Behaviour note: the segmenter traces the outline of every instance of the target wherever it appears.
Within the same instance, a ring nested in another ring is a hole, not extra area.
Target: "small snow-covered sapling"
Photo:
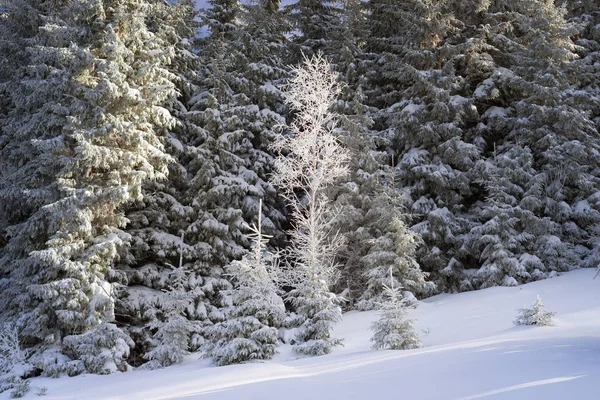
[[[517,318],[514,322],[515,325],[529,325],[546,326],[550,326],[554,325],[552,318],[556,313],[543,310],[544,306],[541,299],[539,295],[531,308],[523,308],[519,310],[519,314]]]
[[[408,305],[405,298],[402,297],[401,288],[393,286],[394,280],[390,268],[390,286],[384,285],[384,291],[385,301],[379,304],[381,311],[380,319],[372,323],[371,330],[375,333],[371,339],[373,350],[385,349],[396,350],[413,349],[421,347],[421,344],[418,333],[414,327],[414,321],[406,317]]]

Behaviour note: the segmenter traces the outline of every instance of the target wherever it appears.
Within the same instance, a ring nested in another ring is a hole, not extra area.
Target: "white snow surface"
[[[212,367],[209,360],[197,360],[197,356],[190,356],[184,364],[156,371],[139,370],[103,376],[89,375],[70,378],[36,378],[31,382],[32,389],[26,398],[39,399],[35,389],[44,386],[48,389],[45,399],[78,400],[106,399],[149,400],[154,399],[217,400],[282,400],[444,399],[527,400],[600,399],[600,279],[594,279],[595,270],[575,270],[558,277],[517,287],[497,287],[474,292],[439,295],[419,302],[418,307],[410,312],[419,330],[424,347],[416,350],[398,351],[370,351],[370,325],[377,317],[377,312],[348,312],[336,328],[336,336],[345,338],[345,347],[335,349],[331,355],[296,360],[290,346],[282,346],[278,355],[272,361],[223,367]],[[555,327],[516,327],[513,323],[518,309],[531,304],[539,293],[547,310],[557,312]],[[0,395],[0,399],[10,398],[7,392]]]

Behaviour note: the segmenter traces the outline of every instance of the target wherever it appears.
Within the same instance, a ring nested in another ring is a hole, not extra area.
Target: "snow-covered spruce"
[[[387,278],[387,272],[392,265],[399,286],[417,296],[429,294],[436,286],[431,282],[426,282],[427,274],[422,271],[415,259],[416,246],[422,243],[419,236],[402,222],[410,219],[406,209],[406,196],[397,184],[396,171],[392,166],[394,159],[386,152],[381,150],[381,143],[388,143],[373,130],[372,108],[365,106],[360,81],[351,58],[340,60],[335,69],[345,71],[342,77],[344,89],[334,108],[341,116],[335,133],[350,153],[349,174],[337,185],[329,189],[330,197],[334,199],[334,229],[344,236],[344,243],[337,256],[340,263],[340,279],[334,288],[344,293],[345,307],[369,310],[375,308],[375,302],[381,300],[382,284]]]
[[[274,137],[274,127],[283,121],[281,91],[274,86],[284,73],[282,61],[275,55],[282,52],[283,35],[280,31],[279,5],[275,0],[246,7],[236,1],[216,0],[201,14],[210,34],[200,40],[194,40],[197,17],[190,1],[179,1],[160,16],[153,19],[167,37],[174,37],[178,43],[171,67],[177,75],[179,97],[170,110],[178,123],[168,134],[166,148],[174,160],[169,169],[169,180],[145,185],[145,197],[128,215],[132,246],[127,257],[128,297],[120,302],[123,319],[137,344],[130,361],[139,363],[151,357],[150,368],[178,361],[188,350],[195,351],[205,344],[204,328],[226,320],[224,311],[231,301],[225,295],[232,286],[224,268],[234,260],[240,260],[252,245],[244,233],[246,221],[255,221],[261,197],[264,201],[264,220],[260,222],[265,232],[273,235],[270,245],[281,243],[285,237],[282,228],[284,202],[277,199],[275,187],[266,181],[274,159],[267,147]],[[182,290],[173,291],[173,277],[181,273],[171,266],[176,264],[181,249],[183,253],[184,282]],[[162,27],[162,19],[174,26]],[[190,340],[185,340],[184,332],[190,332]]]
[[[224,365],[254,360],[270,359],[275,354],[278,343],[278,331],[285,317],[285,307],[283,301],[278,294],[278,290],[273,279],[272,271],[277,265],[278,260],[277,255],[268,251],[266,247],[269,236],[263,235],[261,226],[262,214],[259,213],[258,226],[250,227],[253,246],[252,251],[241,260],[233,262],[225,268],[234,283],[234,288],[227,294],[233,304],[225,310],[225,320],[208,328],[204,332],[210,342],[203,349],[207,356],[212,356],[216,365]]]
[[[29,18],[40,25],[24,33],[17,58],[26,60],[15,74],[10,90],[10,110],[1,118],[2,144],[0,148],[0,212],[10,239],[0,255],[0,320],[16,321],[22,342],[28,350],[28,361],[35,365],[37,374],[54,375],[88,372],[103,373],[126,368],[126,356],[133,341],[113,322],[118,274],[113,266],[131,237],[122,231],[127,222],[122,209],[142,197],[141,186],[152,179],[165,179],[170,158],[164,151],[160,134],[173,123],[170,113],[162,106],[176,96],[172,75],[166,68],[172,56],[172,45],[154,34],[147,24],[147,15],[153,10],[148,1],[136,0],[100,1],[82,2],[11,2],[10,8],[26,8]],[[1,19],[13,19],[13,12],[8,12]]]
[[[531,308],[523,308],[519,310],[519,314],[517,318],[514,322],[515,325],[529,325],[546,326],[550,326],[554,325],[553,316],[557,314],[554,312],[544,311],[544,306],[541,299],[539,294],[536,299]]]
[[[178,267],[171,266],[171,272],[166,275],[168,288],[155,298],[153,311],[161,316],[161,318],[154,317],[148,324],[147,328],[154,333],[151,342],[151,348],[143,357],[150,361],[142,366],[148,369],[154,369],[182,362],[184,357],[189,354],[191,333],[195,330],[193,322],[189,320],[186,311],[192,301],[192,293],[186,290],[186,283],[190,272],[183,265],[183,244],[184,235],[182,234],[180,246],[180,258]]]
[[[384,303],[385,290],[381,291],[386,283],[394,287],[402,287],[414,298],[414,294],[428,293],[435,287],[432,283],[424,281],[427,275],[421,270],[415,258],[416,249],[421,242],[419,235],[409,229],[400,218],[400,211],[391,209],[392,213],[380,216],[381,236],[372,240],[371,247],[368,252],[363,258],[366,269],[363,274],[367,281],[366,288],[359,301],[357,307],[362,310],[369,310],[378,308],[378,304]]]
[[[427,270],[440,289],[461,290],[469,289],[470,285],[461,277],[463,235],[468,227],[468,215],[458,212],[472,195],[467,174],[479,156],[477,147],[468,142],[467,128],[476,116],[470,101],[460,96],[462,77],[456,73],[456,63],[447,59],[455,55],[456,48],[446,45],[444,41],[448,34],[456,30],[457,22],[452,11],[437,1],[407,0],[400,5],[384,0],[368,1],[369,14],[368,18],[371,34],[367,41],[366,51],[373,65],[369,74],[370,82],[365,91],[371,104],[379,108],[379,136],[389,143],[388,150],[395,154],[397,182],[408,193],[407,212],[413,214],[412,229],[420,235],[424,242],[417,252],[417,261]],[[396,24],[396,20],[403,20],[404,24]]]
[[[301,66],[294,69],[287,90],[287,102],[296,112],[294,121],[290,124],[291,133],[281,134],[275,144],[275,149],[287,155],[278,157],[275,162],[276,172],[272,181],[282,189],[291,209],[294,228],[290,232],[292,244],[288,250],[283,280],[295,288],[289,292],[288,297],[303,321],[296,339],[299,343],[295,348],[297,353],[317,355],[329,353],[333,347],[341,344],[341,340],[331,337],[332,325],[341,320],[341,310],[338,299],[330,290],[330,286],[335,280],[338,272],[335,257],[341,245],[341,238],[331,230],[330,202],[325,193],[325,189],[347,173],[348,151],[341,146],[332,132],[336,124],[337,115],[329,110],[340,91],[337,74],[332,71],[329,63],[323,56],[316,56],[310,59],[306,58]]]
[[[598,237],[598,182],[596,178],[598,139],[593,133],[598,113],[595,79],[597,67],[592,54],[581,60],[575,59],[584,52],[569,39],[578,36],[582,45],[595,46],[592,40],[582,39],[577,26],[565,20],[564,10],[557,2],[464,0],[451,5],[428,1],[409,1],[398,7],[386,1],[369,1],[368,25],[371,31],[365,50],[372,63],[369,84],[365,91],[371,104],[381,109],[377,123],[378,137],[392,137],[390,149],[397,155],[399,183],[410,193],[409,209],[416,215],[414,230],[422,236],[425,244],[417,253],[418,261],[442,290],[470,290],[483,287],[518,284],[544,278],[577,265],[595,266],[594,238]],[[488,185],[491,172],[501,179],[495,189]],[[394,15],[406,22],[402,25],[387,23]],[[512,157],[519,157],[519,163],[506,162]],[[592,19],[588,26],[592,31],[597,24]],[[507,216],[498,216],[498,210],[507,211]],[[576,90],[578,84],[588,86],[583,90]],[[515,233],[507,237],[504,228]]]
[[[394,287],[394,279],[390,269],[389,281],[391,286],[383,285],[384,289],[383,294],[384,300],[377,305],[381,310],[381,315],[380,319],[372,323],[371,329],[374,333],[371,339],[373,343],[373,349],[377,350],[382,349],[399,350],[421,348],[421,343],[418,333],[414,327],[414,321],[407,318],[407,309],[409,305],[406,299],[404,298],[400,287]]]
[[[310,55],[320,54],[328,57],[332,54],[334,46],[334,38],[339,34],[342,17],[342,11],[338,2],[332,2],[325,0],[300,0],[286,6],[286,10],[289,14],[289,18],[293,29],[290,48],[292,51],[292,62],[297,63],[301,63],[302,59],[302,55]]]
[[[174,45],[174,53],[168,68],[173,75],[178,97],[165,106],[174,118],[175,124],[165,131],[164,142],[165,151],[172,157],[168,169],[168,179],[148,182],[142,188],[143,197],[125,210],[129,222],[125,230],[131,237],[130,245],[125,248],[120,258],[118,268],[126,285],[121,291],[115,312],[117,321],[137,344],[127,360],[133,366],[153,369],[181,361],[189,349],[191,332],[195,331],[194,324],[204,323],[205,317],[187,311],[209,307],[203,293],[193,293],[188,282],[197,281],[193,263],[200,258],[202,253],[193,234],[187,230],[196,213],[186,192],[190,182],[188,163],[196,150],[190,144],[198,135],[199,128],[191,122],[187,102],[197,89],[197,76],[200,64],[198,55],[193,52],[192,43],[198,23],[193,21],[198,15],[191,0],[181,0],[173,4],[162,2],[152,2],[152,12],[147,14],[148,23],[157,30],[157,36]]]

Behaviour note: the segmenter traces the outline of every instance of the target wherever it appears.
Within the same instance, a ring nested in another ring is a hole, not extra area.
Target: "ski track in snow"
[[[417,309],[411,311],[425,348],[405,351],[371,351],[369,326],[377,317],[377,312],[349,312],[336,328],[336,336],[345,338],[345,347],[335,349],[332,355],[296,359],[290,346],[281,346],[279,354],[271,361],[224,367],[212,367],[207,359],[199,361],[193,355],[182,365],[154,371],[141,370],[104,376],[90,375],[61,379],[39,378],[32,380],[32,389],[26,398],[37,400],[36,387],[48,387],[47,400],[79,400],[83,399],[130,400],[281,400],[446,399],[463,400],[600,399],[600,280],[594,280],[595,270],[579,270],[551,279],[512,288],[494,288],[473,292],[435,296],[419,303]],[[555,327],[515,327],[512,322],[519,308],[530,305],[539,293],[547,310],[557,312]],[[9,393],[2,393],[0,399],[9,399]]]

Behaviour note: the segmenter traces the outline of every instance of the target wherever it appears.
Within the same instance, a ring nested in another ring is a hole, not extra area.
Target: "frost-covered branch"
[[[18,334],[18,330],[13,325],[4,325],[0,330],[0,375],[8,372],[16,365],[23,364],[26,359],[26,353],[21,349]]]

